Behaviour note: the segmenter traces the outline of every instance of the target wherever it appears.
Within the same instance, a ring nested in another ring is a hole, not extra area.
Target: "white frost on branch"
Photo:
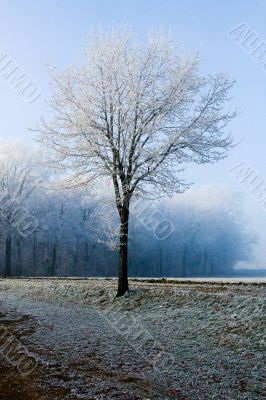
[[[117,213],[114,208],[113,204],[105,202],[102,204],[97,206],[91,215],[90,219],[87,225],[89,230],[93,232],[97,243],[105,244],[110,250],[119,250],[120,234],[120,224]]]
[[[233,82],[222,74],[202,76],[199,72],[199,57],[184,57],[179,55],[177,50],[171,41],[163,37],[149,37],[145,46],[134,39],[134,35],[126,29],[106,33],[100,32],[88,40],[85,65],[71,66],[64,72],[59,72],[56,67],[51,71],[53,96],[50,103],[53,114],[51,121],[42,121],[37,128],[39,132],[39,141],[45,145],[49,162],[67,176],[65,184],[69,186],[81,186],[102,178],[112,178],[116,203],[119,213],[121,208],[128,205],[133,194],[148,195],[154,197],[171,194],[185,190],[186,186],[179,174],[189,162],[204,163],[214,162],[225,157],[227,151],[232,145],[232,137],[225,133],[225,128],[236,113],[225,108]]]
[[[53,93],[50,103],[52,114],[51,121],[42,120],[37,129],[40,141],[46,150],[48,162],[65,176],[64,186],[76,187],[85,186],[96,181],[100,182],[104,179],[111,179],[114,192],[114,201],[120,217],[119,249],[118,288],[117,296],[123,295],[128,289],[127,265],[128,255],[128,229],[130,201],[134,195],[155,198],[183,191],[188,187],[180,176],[185,166],[192,161],[200,164],[214,162],[224,158],[228,150],[232,145],[232,139],[224,130],[235,114],[225,108],[233,82],[222,74],[202,76],[199,72],[199,57],[181,57],[172,42],[162,36],[158,37],[149,37],[145,45],[136,40],[131,32],[125,29],[106,33],[101,31],[88,40],[85,65],[71,66],[64,72],[59,72],[56,68],[52,70],[52,89]]]

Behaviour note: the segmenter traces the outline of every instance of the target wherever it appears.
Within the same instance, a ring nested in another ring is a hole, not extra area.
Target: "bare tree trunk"
[[[187,259],[187,247],[188,246],[184,245],[183,253],[182,262],[182,277],[186,277]]]
[[[22,255],[21,242],[19,238],[17,241],[17,260],[18,258],[17,265],[17,275],[20,276],[21,276],[23,272],[22,261]]]
[[[123,296],[128,290],[128,234],[129,212],[129,208],[123,206],[120,215],[120,219],[121,223],[120,228],[120,238],[119,257],[118,280],[118,289],[116,297]]]
[[[91,266],[92,265],[91,258],[95,249],[97,245],[97,242],[92,243],[91,248],[90,250],[89,248],[89,244],[88,240],[86,240],[85,247],[85,275],[88,275],[93,273]]]
[[[77,271],[78,263],[78,258],[80,250],[79,245],[79,237],[77,237],[75,250],[73,262],[72,267],[72,274],[70,275],[75,276],[79,276],[77,275],[81,272],[79,271]]]
[[[162,275],[162,268],[163,260],[162,253],[162,249],[161,245],[158,245],[159,249],[159,258],[158,256],[159,260],[159,276],[161,279]]]
[[[37,261],[37,244],[36,233],[36,229],[34,232],[33,247],[33,265],[34,271],[36,271]]]
[[[56,243],[53,244],[52,257],[52,261],[53,262],[49,263],[48,271],[47,272],[48,276],[55,276],[56,274],[56,266],[57,252],[57,248]]]
[[[203,263],[203,274],[204,276],[208,276],[208,253],[206,248],[204,252]]]
[[[85,239],[84,246],[85,253],[84,258],[85,264],[86,266],[86,268],[89,260],[89,244],[87,239]]]
[[[11,275],[11,265],[12,261],[11,256],[11,245],[12,247],[11,235],[9,235],[6,237],[5,250],[5,277],[10,277]]]

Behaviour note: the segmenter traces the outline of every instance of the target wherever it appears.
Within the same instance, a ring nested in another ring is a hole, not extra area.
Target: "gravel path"
[[[209,284],[187,285],[182,284],[166,285],[132,282],[134,288],[126,297],[113,301],[116,286],[113,281],[97,281],[1,280],[0,284],[1,324],[6,325],[28,350],[38,357],[38,366],[29,376],[23,377],[2,358],[0,369],[11,368],[9,374],[18,384],[18,390],[23,391],[10,394],[9,382],[4,379],[0,388],[0,400],[41,399],[161,399],[205,399],[235,399],[260,400],[266,398],[264,390],[265,374],[265,286],[213,285]]]

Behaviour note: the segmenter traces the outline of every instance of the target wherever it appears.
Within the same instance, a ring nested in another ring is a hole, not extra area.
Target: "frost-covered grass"
[[[35,332],[29,336],[25,335],[25,342],[31,350],[40,356],[41,364],[46,366],[42,379],[44,387],[62,388],[66,391],[63,398],[76,399],[222,399],[264,399],[265,335],[265,302],[266,288],[264,284],[258,285],[248,284],[244,286],[235,284],[187,283],[169,283],[131,281],[132,290],[125,297],[114,300],[116,289],[116,282],[109,280],[46,280],[42,279],[20,280],[0,280],[0,299],[4,309],[14,313],[29,315],[37,321]],[[154,342],[175,358],[168,370],[154,370],[149,353],[143,345],[140,352],[126,329],[126,324],[131,325],[132,321],[150,335]]]

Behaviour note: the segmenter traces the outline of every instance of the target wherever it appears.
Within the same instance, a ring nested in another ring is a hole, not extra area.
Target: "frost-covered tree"
[[[216,162],[224,157],[232,144],[232,138],[224,132],[235,113],[226,108],[233,82],[222,74],[202,76],[199,70],[199,57],[187,57],[181,56],[172,41],[162,36],[149,37],[146,44],[141,43],[126,28],[108,33],[100,32],[91,36],[88,41],[84,66],[71,66],[64,72],[60,72],[55,68],[52,72],[52,87],[53,93],[50,104],[54,116],[48,121],[43,121],[38,125],[39,140],[46,149],[48,162],[66,175],[65,185],[78,187],[108,177],[113,183],[114,199],[120,219],[120,235],[118,281],[117,297],[123,295],[128,289],[128,231],[130,204],[133,196],[145,196],[153,198],[182,191],[186,188],[181,175],[184,165],[191,162],[202,163]]]
[[[8,159],[1,161],[0,166],[0,231],[5,239],[5,276],[11,276],[12,272],[12,238],[21,236],[25,237],[31,234],[36,228],[38,224],[36,220],[31,213],[29,201],[34,191],[38,186],[40,181],[34,170],[33,160],[25,155],[24,159],[14,154],[10,154]]]

